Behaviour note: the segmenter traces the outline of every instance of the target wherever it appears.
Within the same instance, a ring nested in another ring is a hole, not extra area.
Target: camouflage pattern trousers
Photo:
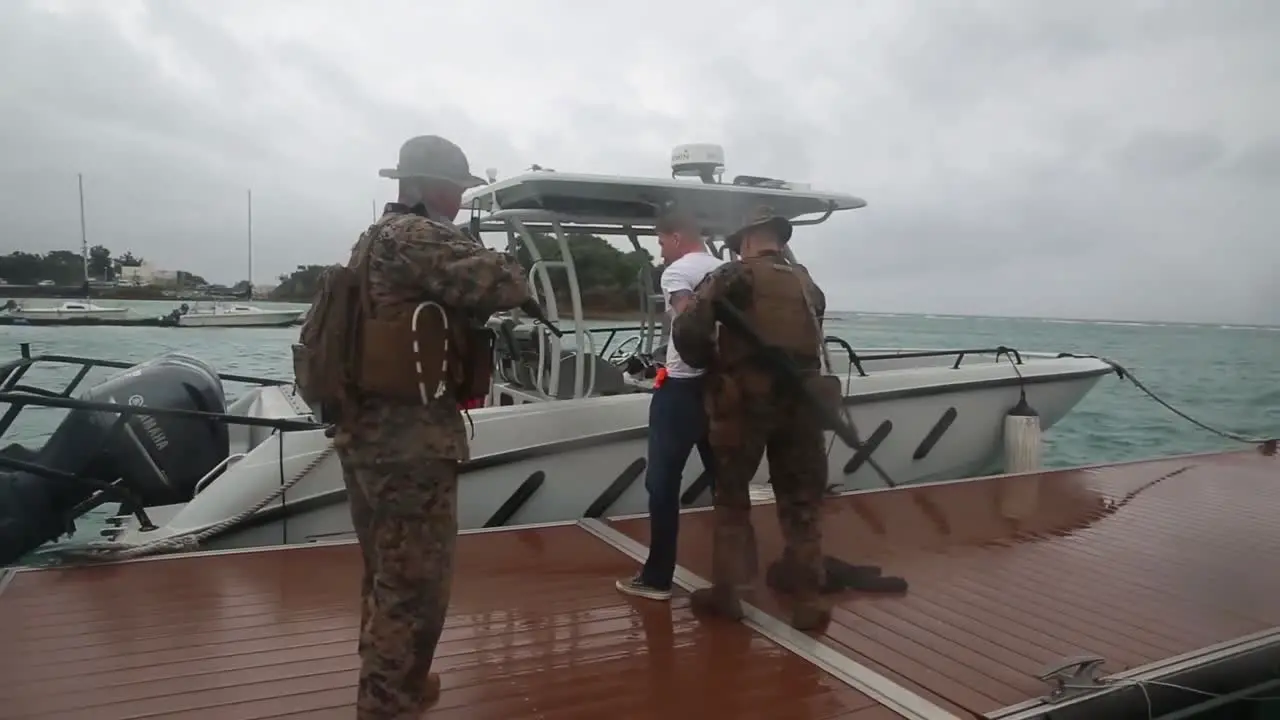
[[[723,375],[708,377],[706,404],[709,421],[709,440],[716,465],[715,508],[731,524],[745,524],[751,538],[749,485],[762,459],[767,458],[779,525],[785,545],[783,560],[798,575],[798,594],[817,597],[823,573],[820,513],[828,478],[825,436],[818,416],[801,399],[776,395],[769,381],[754,375],[733,376]],[[747,568],[748,577],[734,578],[737,583],[754,577],[756,568]]]
[[[445,621],[450,594],[457,529],[457,461],[401,454],[393,458],[348,448],[339,450],[354,526],[363,557],[361,629],[358,648],[361,659],[356,720],[417,720],[438,695],[438,683],[429,678],[432,661]]]

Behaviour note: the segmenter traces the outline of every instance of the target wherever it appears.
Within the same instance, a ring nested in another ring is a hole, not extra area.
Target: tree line
[[[655,282],[662,268],[653,268],[653,257],[644,249],[624,252],[597,235],[570,233],[567,236],[579,282],[584,308],[588,310],[615,312],[638,311],[641,306],[641,274],[644,267],[651,267]],[[294,302],[311,302],[320,276],[329,265],[299,265],[293,272],[279,276],[280,283],[271,294],[271,299]],[[540,255],[547,261],[561,261],[558,243],[549,235],[535,234],[534,238]],[[568,303],[568,295],[563,268],[548,268],[557,292],[558,302]],[[522,243],[516,258],[527,272],[533,261]]]
[[[0,257],[0,279],[11,285],[36,285],[45,280],[61,286],[80,285],[84,280],[84,261],[79,253],[67,250],[54,250],[47,253],[16,251]],[[117,257],[106,246],[96,245],[90,248],[88,254],[88,279],[92,281],[115,281],[121,276],[121,267],[139,267],[146,261],[128,251]],[[204,278],[197,274],[181,270],[177,272],[178,285],[184,287],[195,287],[209,284]]]

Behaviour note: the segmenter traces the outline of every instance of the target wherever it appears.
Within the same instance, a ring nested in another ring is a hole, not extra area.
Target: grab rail
[[[193,497],[201,492],[214,478],[219,472],[228,467],[230,463],[242,459],[248,455],[242,451],[241,453],[232,453],[218,463],[204,476],[198,481],[192,493]]]
[[[873,354],[858,354],[846,340],[835,336],[825,336],[824,345],[834,345],[845,351],[851,365],[860,377],[868,377],[862,363],[895,359],[911,359],[956,356],[950,368],[958,370],[967,355],[995,355],[997,363],[1002,355],[1007,357],[1016,365],[1024,364],[1021,353],[1014,348],[1003,346],[988,348],[907,351]]]

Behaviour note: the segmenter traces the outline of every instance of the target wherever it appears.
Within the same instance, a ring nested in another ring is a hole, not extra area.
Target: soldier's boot
[[[749,522],[749,510],[737,510],[717,506],[714,510],[715,523],[713,541],[712,576],[712,587],[693,591],[690,598],[692,608],[696,611],[719,615],[736,621],[744,616],[739,589],[748,575],[747,566],[751,529]]]
[[[819,595],[822,581],[820,567],[813,563],[793,562],[790,568],[791,592],[793,600],[791,623],[793,628],[803,631],[822,629],[830,621],[831,613],[829,608]]]
[[[423,719],[429,716],[425,713],[439,701],[441,693],[441,683],[439,674],[435,672],[428,672],[424,696],[424,712]]]

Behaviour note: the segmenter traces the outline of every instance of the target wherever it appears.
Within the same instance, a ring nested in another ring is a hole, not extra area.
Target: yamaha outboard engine
[[[70,412],[39,452],[34,453],[13,445],[1,452],[9,457],[90,481],[76,482],[51,478],[34,472],[0,472],[0,567],[68,531],[72,511],[92,495],[96,485],[116,483],[132,492],[146,507],[190,501],[198,482],[229,454],[228,427],[219,420],[142,413],[131,415],[117,426],[120,412],[77,409]],[[227,403],[219,377],[205,362],[174,352],[134,366],[79,395],[81,400],[149,408],[225,413]]]

